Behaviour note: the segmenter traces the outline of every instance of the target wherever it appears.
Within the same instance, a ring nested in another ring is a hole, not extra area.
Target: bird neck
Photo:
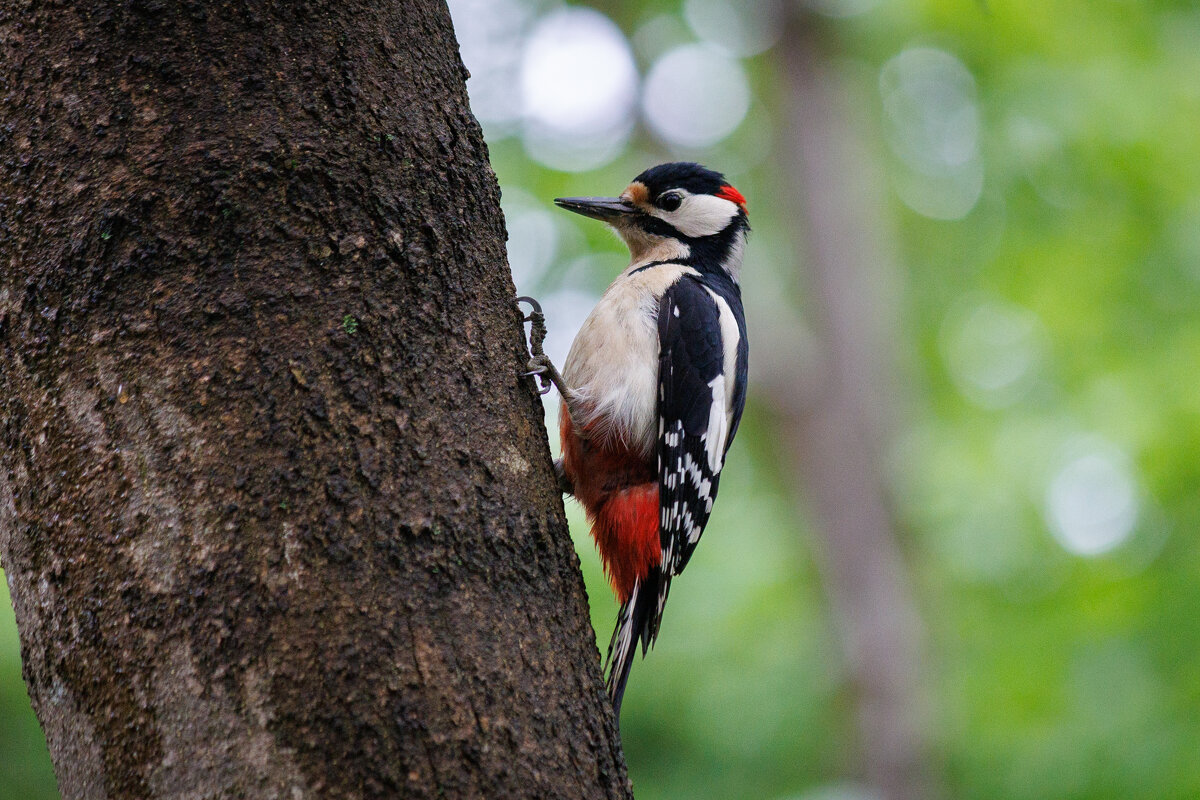
[[[631,253],[631,267],[651,262],[678,263],[687,262],[691,254],[691,248],[687,243],[676,238],[661,236],[634,229],[620,232]]]
[[[739,280],[746,235],[745,226],[738,225],[713,236],[693,238],[658,235],[638,230],[619,231],[631,251],[631,261],[627,271],[652,263],[677,263],[689,265],[702,273],[727,276],[736,286]]]
[[[719,277],[727,277],[734,285],[738,285],[746,236],[746,231],[744,225],[735,225],[713,236],[690,240],[688,264],[703,274],[708,274]]]
[[[745,243],[746,239],[746,233],[744,228],[739,227],[731,235],[725,245],[724,252],[719,261],[721,269],[728,275],[735,285],[739,283]]]

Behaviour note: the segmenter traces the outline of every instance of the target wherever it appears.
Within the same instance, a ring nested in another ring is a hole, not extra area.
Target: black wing
[[[745,400],[746,348],[745,323],[736,289],[686,276],[670,287],[661,300],[659,315],[660,356],[658,469],[660,484],[660,530],[662,579],[657,605],[648,633],[651,641],[655,638],[672,577],[683,571],[709,519],[718,488],[724,458],[740,420]]]

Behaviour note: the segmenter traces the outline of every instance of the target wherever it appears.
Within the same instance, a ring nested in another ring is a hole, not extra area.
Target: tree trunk
[[[807,286],[813,301],[816,369],[785,365],[770,382],[791,462],[802,479],[820,543],[818,559],[848,666],[859,724],[864,776],[874,795],[885,800],[928,800],[941,794],[929,770],[924,727],[927,715],[920,685],[922,628],[892,524],[881,465],[896,397],[893,368],[897,324],[890,289],[894,281],[879,204],[882,191],[851,109],[867,101],[849,98],[826,53],[818,17],[795,9],[782,44],[789,137],[783,141],[782,157],[803,223]]]
[[[497,185],[467,98],[447,9],[433,0],[193,3],[91,0],[55,8],[34,1],[0,10],[0,391],[3,431],[0,477],[0,547],[20,627],[26,679],[66,798],[212,797],[629,798],[617,733],[603,692],[584,591],[549,462],[540,406],[521,370],[525,355],[506,259]]]

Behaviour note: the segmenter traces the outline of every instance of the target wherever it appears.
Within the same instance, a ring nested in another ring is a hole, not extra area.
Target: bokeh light
[[[945,51],[928,47],[913,47],[903,51],[885,64],[880,73],[880,89],[883,101],[885,131],[889,145],[907,168],[898,178],[896,186],[901,199],[918,213],[937,219],[960,219],[973,208],[981,195],[983,184],[983,166],[979,148],[979,111],[977,107],[974,78],[959,59]]]
[[[558,253],[560,222],[558,217],[550,210],[523,191],[513,189],[506,192],[502,200],[502,208],[508,233],[507,248],[509,263],[515,285],[523,292],[532,289],[552,265]]]
[[[520,82],[527,151],[532,158],[553,167],[571,171],[598,168],[622,153],[632,129],[638,77],[630,46],[622,31],[609,19],[595,10],[569,7],[551,13],[540,19],[532,30],[521,61]]]
[[[750,102],[750,90],[745,74],[739,62],[721,48],[706,44],[691,44],[676,48],[666,53],[653,64],[647,76],[643,93],[642,112],[650,129],[668,143],[687,148],[700,148],[712,146],[729,136],[745,118]]]
[[[779,0],[750,0],[735,3],[728,0],[687,0],[684,5],[684,17],[696,35],[705,41],[722,46],[733,54],[743,57],[755,55],[769,49],[782,35],[782,9]]]
[[[1052,480],[1046,495],[1046,511],[1047,523],[1058,541],[1070,552],[1085,556],[1096,556],[1116,548],[1130,536],[1138,517],[1138,501],[1136,485],[1127,456],[1115,446],[1097,437],[1077,438],[1069,443],[1067,460]]]
[[[1044,330],[1035,314],[1016,305],[986,300],[951,314],[946,321],[942,335],[942,347],[950,373],[964,395],[985,408],[999,408],[1016,402],[1032,387],[1042,355]]]
[[[448,0],[460,46],[461,56],[471,75],[467,83],[473,112],[491,136],[507,135],[515,130],[521,118],[520,67],[526,30],[534,18],[533,10],[520,0]]]
[[[846,782],[842,782],[818,787],[801,794],[792,796],[783,800],[885,800],[882,796],[872,790],[868,786]]]

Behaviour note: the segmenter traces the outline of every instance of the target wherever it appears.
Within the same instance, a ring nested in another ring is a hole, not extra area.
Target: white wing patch
[[[726,423],[723,429],[727,433],[733,417],[733,398],[736,380],[737,358],[740,335],[736,319],[726,300],[709,288],[705,287],[717,306],[722,337],[723,355],[722,375],[725,393],[724,406]],[[721,444],[722,458],[726,443],[724,435]],[[716,395],[714,389],[714,408],[716,404]],[[719,465],[714,471],[719,471]],[[710,422],[710,431],[713,429]]]
[[[708,385],[712,392],[707,430],[701,437],[705,444],[709,467],[712,473],[719,473],[723,465],[723,458],[729,423],[729,404],[726,389],[726,376],[722,374],[714,378]]]

